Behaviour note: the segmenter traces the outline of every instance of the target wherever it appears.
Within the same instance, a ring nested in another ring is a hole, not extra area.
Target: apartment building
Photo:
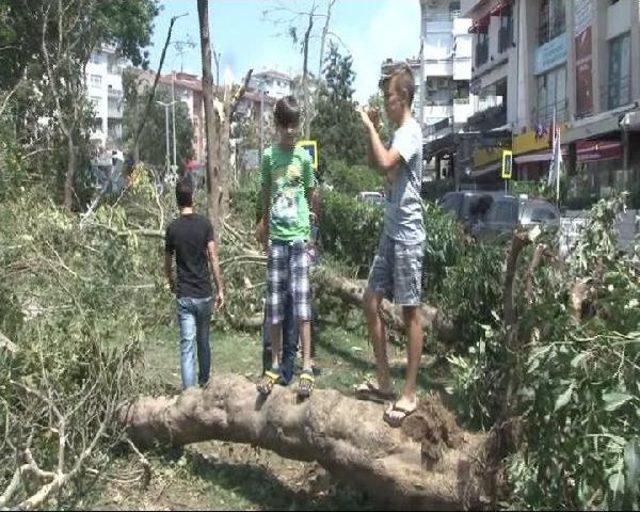
[[[499,184],[500,151],[508,147],[514,151],[515,180],[533,181],[545,179],[551,157],[551,126],[554,120],[559,123],[567,171],[570,176],[570,196],[598,198],[637,184],[640,164],[640,93],[640,1],[630,0],[462,0],[462,13],[472,19],[473,49],[474,62],[470,89],[482,99],[494,95],[503,100],[499,106],[489,103],[469,120],[486,135],[503,124],[510,134],[494,140],[487,138],[487,144],[474,151],[471,181]]]
[[[263,91],[267,95],[277,100],[292,93],[293,79],[287,74],[274,70],[267,70],[255,73],[254,73],[251,78],[249,85],[250,88]]]
[[[115,48],[105,46],[92,54],[86,68],[85,78],[88,98],[92,102],[96,116],[90,135],[91,141],[102,150],[122,150],[122,130],[123,96],[122,78],[123,62],[116,54]]]

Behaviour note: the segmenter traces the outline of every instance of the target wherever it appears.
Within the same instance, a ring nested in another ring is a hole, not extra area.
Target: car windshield
[[[497,200],[494,204],[489,215],[489,222],[515,224],[518,217],[518,203],[514,200]]]

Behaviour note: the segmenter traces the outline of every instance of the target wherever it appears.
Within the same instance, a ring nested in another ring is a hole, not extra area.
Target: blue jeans
[[[212,298],[195,298],[183,297],[177,299],[177,316],[180,333],[180,348],[182,385],[183,389],[196,386],[196,377],[195,370],[197,349],[198,369],[198,383],[203,386],[209,381],[211,362],[211,350],[209,336],[209,330],[212,308]]]
[[[283,334],[282,339],[282,347],[283,351],[280,369],[281,377],[285,385],[288,385],[292,379],[294,374],[294,366],[298,348],[299,332],[299,326],[294,314],[293,298],[291,293],[287,293],[284,308],[284,319],[282,323]],[[265,309],[265,316],[263,324],[263,372],[272,368],[272,356],[270,334],[270,328]]]

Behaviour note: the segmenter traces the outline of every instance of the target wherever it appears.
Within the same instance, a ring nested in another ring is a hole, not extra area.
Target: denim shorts
[[[288,292],[293,297],[294,317],[298,320],[311,321],[311,294],[309,278],[309,258],[306,241],[300,240],[288,242],[275,240],[271,242],[268,253],[267,272],[267,320],[269,324],[280,324],[284,318],[284,309]]]
[[[380,240],[377,252],[370,271],[368,281],[368,287],[375,293],[381,295],[399,305],[410,306],[418,306],[421,302],[422,264],[424,252],[423,243],[407,244],[396,241],[383,234]]]

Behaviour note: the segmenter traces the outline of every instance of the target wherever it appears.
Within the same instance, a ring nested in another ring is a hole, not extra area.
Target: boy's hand
[[[215,304],[214,306],[216,311],[218,311],[223,308],[224,308],[225,304],[224,291],[220,288],[217,292],[215,300]]]
[[[358,109],[359,113],[360,113],[362,121],[366,128],[371,129],[375,129],[375,125],[373,123],[368,110],[366,107],[360,107],[362,108]]]
[[[377,130],[375,131],[380,131],[382,124],[380,116],[380,111],[376,108],[371,108],[364,106],[359,111],[361,115],[363,122],[367,128]]]

